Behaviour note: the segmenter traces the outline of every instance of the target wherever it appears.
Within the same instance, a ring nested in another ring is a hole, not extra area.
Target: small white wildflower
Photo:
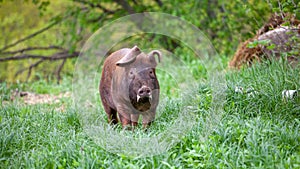
[[[293,99],[298,96],[298,94],[299,90],[283,90],[282,93],[282,98],[286,100],[289,99]]]

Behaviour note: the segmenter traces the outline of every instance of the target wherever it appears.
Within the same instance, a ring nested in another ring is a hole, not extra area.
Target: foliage
[[[23,38],[48,25],[55,24],[50,29],[11,48],[12,51],[33,46],[59,46],[71,53],[80,50],[84,43],[90,35],[102,26],[114,20],[126,15],[138,12],[143,12],[147,11],[168,13],[186,20],[202,30],[212,42],[218,52],[222,55],[229,57],[233,54],[236,48],[240,42],[254,35],[256,30],[260,28],[272,12],[290,12],[299,15],[299,3],[292,1],[265,1],[256,0],[246,1],[187,1],[175,0],[171,2],[158,0],[137,1],[111,0],[101,1],[101,2],[90,0],[57,1],[39,0],[30,0],[26,1],[16,0],[11,1],[4,1],[0,3],[1,10],[0,15],[2,21],[0,25],[2,36],[0,46],[4,47]],[[36,62],[32,58],[27,61],[15,61],[1,62],[1,66],[0,81],[5,81],[13,82],[17,79],[22,81],[26,80],[26,74],[15,75],[19,70],[28,68]],[[42,78],[50,76],[59,70],[60,64],[64,66],[62,73],[72,74],[72,69],[75,61],[68,61],[65,63],[57,62],[44,62],[37,65],[32,71],[34,76],[30,77],[29,80],[37,79],[36,72],[40,73]],[[153,41],[160,43],[168,50],[172,51],[181,46],[173,39],[158,35],[154,35]],[[39,50],[25,53],[49,56],[54,52],[49,50]],[[127,45],[132,47],[132,44]]]

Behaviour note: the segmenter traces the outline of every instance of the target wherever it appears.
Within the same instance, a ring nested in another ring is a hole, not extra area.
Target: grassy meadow
[[[72,79],[66,77],[60,85],[42,80],[30,83],[17,83],[12,85],[1,82],[0,90],[1,96],[0,103],[0,168],[123,168],[265,168],[300,168],[300,98],[283,100],[281,92],[286,89],[299,89],[300,83],[300,66],[293,68],[281,61],[258,64],[238,71],[228,69],[225,73],[226,82],[225,99],[222,108],[215,112],[211,111],[213,106],[212,91],[206,79],[201,80],[191,99],[193,106],[194,117],[196,122],[189,131],[184,134],[178,142],[161,154],[140,158],[111,153],[97,144],[84,132],[78,113],[73,105],[72,97],[61,98],[59,102],[51,104],[38,104],[32,105],[24,104],[21,97],[10,101],[12,90],[16,89],[38,93],[45,93],[58,94],[62,92],[72,92]],[[125,134],[135,137],[149,137],[160,133],[171,127],[179,114],[181,101],[172,96],[172,92],[168,92],[165,107],[149,131],[145,132],[138,128],[133,132],[129,131]],[[161,78],[162,89],[172,89],[174,82],[168,78]],[[99,101],[99,118],[106,118]],[[197,66],[198,62],[193,62],[187,66],[193,70]],[[116,132],[123,132],[118,126]],[[212,114],[217,115],[217,121]],[[237,92],[236,88],[242,89]]]
[[[95,168],[132,169],[164,168],[170,169],[202,168],[206,169],[217,168],[300,168],[300,65],[293,67],[287,64],[282,58],[274,61],[266,61],[236,70],[227,68],[228,63],[242,42],[252,39],[262,30],[273,30],[275,25],[268,19],[276,13],[282,17],[286,14],[286,23],[276,23],[280,26],[296,26],[291,29],[297,29],[300,25],[291,25],[291,21],[299,21],[300,1],[241,1],[147,0],[143,1],[109,0],[102,1],[88,0],[0,0],[0,169],[20,168],[33,169]],[[107,124],[107,118],[102,106],[98,90],[102,62],[101,57],[123,47],[132,47],[136,45],[146,53],[157,48],[163,54],[162,62],[158,64],[156,71],[160,86],[160,100],[155,121],[147,131],[143,131],[141,123],[134,131],[123,130],[120,124],[112,127]],[[300,43],[294,35],[295,50],[282,52],[282,57],[299,56]],[[298,95],[293,98],[283,98],[282,94],[283,90],[298,90]],[[259,46],[268,41],[255,41],[248,44],[249,49]],[[273,44],[266,49],[277,50]],[[208,60],[203,62],[197,56]],[[295,15],[289,19],[289,14]],[[286,43],[288,49],[291,43]]]

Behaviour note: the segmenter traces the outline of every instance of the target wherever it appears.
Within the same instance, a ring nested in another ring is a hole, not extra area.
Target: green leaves
[[[48,6],[50,5],[50,1],[48,0],[32,0],[32,3],[36,5],[37,5],[37,6],[40,11],[40,15],[44,15],[42,14],[46,11]]]
[[[254,40],[253,42],[249,42],[247,45],[248,48],[254,48],[259,46],[257,45],[267,46],[267,44],[269,48],[269,46],[272,46],[270,48],[274,48],[276,46],[274,44],[270,45],[269,44],[270,44],[270,40],[268,39],[264,40]]]

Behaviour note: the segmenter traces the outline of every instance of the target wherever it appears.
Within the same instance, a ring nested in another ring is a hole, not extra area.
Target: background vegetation
[[[260,28],[271,14],[275,12],[289,12],[299,15],[299,8],[297,2],[292,0],[284,1],[274,1],[274,2],[255,0],[247,1],[186,1],[176,0],[171,2],[167,1],[155,0],[144,1],[106,0],[101,2],[90,0],[74,0],[58,1],[36,0],[29,1],[17,0],[8,1],[5,0],[0,3],[1,34],[0,49],[0,81],[12,82],[48,78],[59,77],[61,71],[66,75],[71,75],[72,73],[75,60],[71,59],[64,61],[65,56],[70,58],[78,56],[78,53],[87,39],[92,33],[105,24],[110,22],[122,16],[138,12],[162,12],[174,15],[184,19],[196,26],[205,33],[212,42],[218,53],[227,57],[231,58],[239,43],[254,35],[256,30]],[[174,40],[156,35],[150,38],[155,42],[162,42],[166,49],[172,51],[180,45]],[[15,57],[17,56],[22,57],[17,59],[2,59],[9,57]],[[60,60],[50,60],[54,57]],[[29,72],[31,76],[27,77]]]
[[[226,70],[226,98],[218,124],[211,120],[212,93],[204,66],[178,40],[158,35],[139,35],[123,42],[123,46],[132,46],[136,39],[143,38],[162,45],[168,50],[181,57],[199,83],[199,88],[194,92],[196,125],[169,151],[159,155],[145,158],[136,158],[113,154],[98,146],[83,130],[78,113],[74,107],[71,98],[62,98],[58,103],[29,105],[20,98],[14,98],[12,90],[28,91],[36,93],[47,93],[55,95],[72,91],[72,76],[76,59],[83,45],[92,33],[103,25],[123,16],[139,12],[163,12],[182,18],[195,25],[205,33],[211,41],[219,54],[224,67],[232,57],[239,43],[253,36],[272,13],[291,12],[299,18],[300,2],[291,0],[281,1],[262,1],[258,0],[242,1],[221,1],[213,0],[195,1],[135,0],[131,1],[119,0],[105,0],[100,2],[92,0],[70,0],[58,1],[36,0],[1,0],[0,5],[0,95],[0,168],[300,168],[300,162],[300,98],[284,100],[280,92],[286,89],[300,89],[300,66],[291,67],[283,60],[262,63],[236,71]],[[174,79],[165,75],[160,81],[169,99],[165,110],[151,128],[151,132],[147,133],[142,132],[130,133],[137,137],[157,134],[163,132],[178,115],[180,104],[172,91]],[[100,118],[106,119],[105,114],[99,105]],[[243,92],[236,92],[237,87],[243,88]],[[248,88],[255,92],[249,95]]]

